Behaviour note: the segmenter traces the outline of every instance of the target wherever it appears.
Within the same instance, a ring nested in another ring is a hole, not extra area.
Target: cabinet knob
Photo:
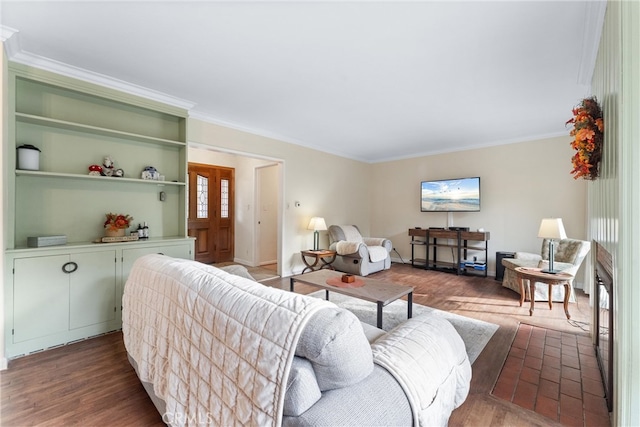
[[[62,271],[67,274],[70,274],[74,272],[78,269],[78,267],[77,263],[73,262],[66,262],[62,267]]]

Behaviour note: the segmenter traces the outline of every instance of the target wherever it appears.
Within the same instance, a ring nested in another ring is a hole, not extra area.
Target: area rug
[[[474,362],[498,328],[498,325],[444,311],[413,303],[413,318],[422,314],[429,314],[442,317],[449,321],[464,340],[470,363]],[[354,313],[361,321],[375,326],[377,317],[377,307],[375,303],[354,298],[333,292],[329,298],[331,302]],[[383,329],[388,331],[407,320],[407,302],[403,300],[397,300],[383,308]],[[325,290],[310,293],[310,296],[325,299]]]
[[[233,265],[237,265],[246,268],[247,272],[253,277],[255,281],[260,282],[280,277],[274,270],[266,268],[260,267],[255,267],[245,266],[241,264],[233,262],[223,262],[219,263],[211,264],[218,268]]]
[[[260,267],[247,267],[248,272],[257,282],[261,282],[272,279],[280,277],[275,271],[266,268]]]

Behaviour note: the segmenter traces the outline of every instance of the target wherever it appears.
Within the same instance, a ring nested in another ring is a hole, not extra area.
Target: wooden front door
[[[234,177],[235,169],[194,163],[188,163],[189,187],[188,235],[196,238],[195,247],[195,260],[205,263],[215,263],[233,261],[234,257]]]

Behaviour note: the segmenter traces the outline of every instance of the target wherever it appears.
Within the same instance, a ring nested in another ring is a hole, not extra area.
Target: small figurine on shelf
[[[102,167],[99,165],[95,164],[88,166],[89,171],[89,175],[94,176],[98,176],[102,175]]]
[[[103,160],[102,171],[102,175],[105,176],[113,176],[114,163],[111,157],[112,156],[105,156]]]
[[[141,175],[141,179],[146,180],[158,180],[160,175],[156,168],[152,166],[148,166],[142,171]]]
[[[123,169],[119,168],[113,172],[113,176],[116,177],[124,177],[124,173]]]

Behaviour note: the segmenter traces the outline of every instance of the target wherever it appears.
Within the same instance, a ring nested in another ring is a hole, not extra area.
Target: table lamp
[[[554,270],[554,246],[555,244],[554,239],[565,239],[567,236],[565,232],[561,218],[544,218],[541,223],[537,237],[550,239],[549,244],[549,268],[541,270],[544,273],[555,274],[561,272],[558,270]]]
[[[309,224],[308,229],[310,230],[314,230],[314,245],[313,250],[315,251],[319,250],[319,231],[327,230],[327,227],[324,218],[320,217],[312,217]]]

